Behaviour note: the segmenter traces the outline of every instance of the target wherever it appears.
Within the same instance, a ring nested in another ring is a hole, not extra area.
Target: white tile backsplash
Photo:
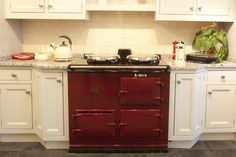
[[[144,12],[145,13],[117,12],[91,12],[89,21],[82,21],[50,20],[27,20],[23,21],[23,47],[24,51],[40,51],[41,45],[47,46],[52,42],[59,44],[61,41],[57,36],[64,34],[68,35],[72,38],[73,44],[73,53],[79,53],[116,54],[119,47],[120,48],[131,48],[134,54],[153,54],[158,52],[165,53],[172,53],[172,40],[183,40],[186,44],[186,52],[192,52],[191,45],[196,31],[198,31],[204,23],[198,22],[154,22],[154,13],[150,13]]]
[[[4,7],[3,2],[5,2],[1,0],[0,3],[0,57],[3,56],[10,54],[11,54],[14,52],[18,51],[18,52],[22,50],[21,44],[22,40],[21,29],[21,25],[20,21],[16,20],[5,20],[4,15]]]

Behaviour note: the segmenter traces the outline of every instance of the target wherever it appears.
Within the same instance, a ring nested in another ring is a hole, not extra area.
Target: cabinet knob
[[[57,83],[61,83],[63,81],[61,79],[57,79]]]
[[[134,77],[147,77],[147,74],[134,74]]]
[[[181,81],[177,81],[177,84],[181,84]]]
[[[32,93],[30,91],[26,91],[26,94],[30,95],[28,94]]]
[[[194,7],[190,7],[190,11],[194,11]]]
[[[52,8],[53,7],[50,3],[48,6],[48,8]]]
[[[211,95],[214,93],[211,91],[209,91],[208,94]]]
[[[220,77],[223,79],[227,78],[223,75]]]
[[[43,4],[39,4],[39,7],[42,8],[45,6]]]
[[[17,76],[17,74],[12,74],[12,77],[16,78]]]
[[[202,9],[202,7],[198,7],[198,11],[201,11]]]

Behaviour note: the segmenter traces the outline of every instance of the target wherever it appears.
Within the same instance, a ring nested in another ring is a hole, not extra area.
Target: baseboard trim
[[[0,136],[0,141],[3,142],[39,142],[39,138],[34,134],[3,134],[1,135]]]
[[[201,141],[208,140],[236,140],[235,137],[235,133],[204,133],[200,136],[199,140],[203,140]]]
[[[168,144],[168,148],[183,148],[188,149],[192,148],[192,147],[198,140],[198,138],[194,139],[196,140],[188,141],[169,141]]]

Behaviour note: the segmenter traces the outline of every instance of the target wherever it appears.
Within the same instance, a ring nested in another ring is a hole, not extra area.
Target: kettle
[[[63,35],[59,36],[59,38],[63,38],[68,40],[68,42],[70,45],[68,46],[64,40],[61,45],[57,47],[54,45],[49,45],[55,49],[55,56],[54,60],[57,61],[70,61],[72,58],[72,41],[70,37],[66,35]]]

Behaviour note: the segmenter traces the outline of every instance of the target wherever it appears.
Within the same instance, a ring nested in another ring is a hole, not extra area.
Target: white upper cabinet
[[[10,19],[86,19],[87,17],[85,7],[86,0],[4,0],[5,4],[5,18]]]
[[[234,21],[235,13],[234,15],[236,3],[235,0],[180,0],[176,1],[170,0],[157,0],[156,11],[156,20],[171,21],[205,21],[232,22]]]
[[[66,0],[68,1],[62,0],[48,0],[48,12],[53,13],[59,13],[57,12],[62,13],[62,12],[66,13],[81,13],[82,11],[82,0]]]
[[[185,15],[192,15],[194,12],[194,0],[180,0],[176,1],[170,0],[160,0],[160,14],[168,14]]]
[[[197,14],[200,15],[219,15],[228,16],[230,12],[230,0],[197,0]]]
[[[11,0],[10,3],[11,12],[17,13],[17,12],[21,13],[19,12],[33,12],[38,13],[42,12],[41,13],[45,11],[44,5],[44,0]]]
[[[150,11],[154,12],[155,10],[155,6],[156,0],[87,0],[86,3],[86,9],[89,11]]]

